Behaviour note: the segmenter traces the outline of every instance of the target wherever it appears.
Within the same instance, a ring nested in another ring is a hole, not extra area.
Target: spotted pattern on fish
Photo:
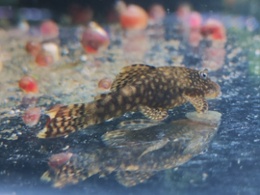
[[[216,98],[220,93],[220,88],[218,84],[210,80],[207,76],[207,70],[200,71],[184,67],[157,67],[141,64],[134,64],[123,68],[122,72],[117,75],[113,83],[109,93],[97,96],[93,102],[61,106],[59,105],[48,111],[49,119],[43,130],[40,131],[37,136],[40,138],[47,138],[63,136],[76,131],[102,122],[112,118],[118,117],[129,111],[140,111],[148,118],[159,121],[165,119],[168,115],[167,110],[183,104],[189,102],[194,106],[197,112],[202,113],[208,110],[208,106],[206,98]]]

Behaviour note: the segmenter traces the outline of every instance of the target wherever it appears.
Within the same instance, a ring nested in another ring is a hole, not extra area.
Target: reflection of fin
[[[203,113],[207,111],[208,109],[208,104],[206,100],[203,96],[203,92],[199,91],[201,90],[193,89],[188,89],[190,90],[186,90],[184,95],[185,99],[191,103],[195,108],[198,113]]]
[[[51,182],[52,178],[51,180],[51,175],[50,171],[45,171],[47,172],[44,172],[40,179],[43,181],[47,182]]]
[[[165,119],[168,115],[167,110],[160,108],[151,108],[147,106],[142,106],[141,105],[140,110],[144,115],[150,119],[154,120],[155,121],[160,121]]]
[[[68,163],[57,169],[52,169],[51,171],[47,171],[41,176],[41,180],[48,182],[52,181],[53,183],[53,187],[57,188],[61,188],[68,184],[75,184],[86,179],[87,177],[82,172],[82,170],[78,169],[80,170],[75,169],[75,168],[72,163]]]
[[[122,121],[118,126],[117,125],[118,129],[131,130],[137,130],[142,129],[153,126],[158,124],[158,122],[152,121],[148,119],[136,119],[132,120]]]
[[[146,154],[156,150],[158,150],[165,146],[169,141],[169,139],[167,138],[160,140],[156,143],[155,144],[148,147],[138,158],[140,158]]]
[[[155,70],[155,67],[147,65],[141,64],[135,64],[133,65],[127,66],[123,68],[121,72],[117,75],[111,87],[111,91],[117,91],[122,88],[129,84],[137,79],[139,79],[145,76],[149,70],[150,71]]]
[[[188,112],[186,115],[187,118],[191,120],[207,124],[212,125],[216,125],[220,122],[221,118],[221,113],[214,111],[208,111],[202,114],[198,114],[197,112]]]
[[[127,187],[135,186],[136,185],[144,182],[148,180],[154,174],[151,172],[143,172],[129,171],[125,171],[127,172],[119,171],[121,172],[117,172],[116,176],[116,180],[121,184]]]
[[[107,145],[112,146],[119,146],[125,143],[126,139],[125,135],[127,134],[127,131],[123,130],[116,130],[109,132],[105,133],[102,137],[103,142]]]

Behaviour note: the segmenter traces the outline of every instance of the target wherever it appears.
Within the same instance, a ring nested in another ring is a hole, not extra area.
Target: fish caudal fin
[[[136,109],[136,104],[133,102],[136,89],[131,86],[126,86],[120,90],[112,93],[104,94],[100,96],[94,101],[89,103],[75,104],[64,106],[58,105],[53,108],[47,112],[49,119],[47,123],[43,129],[37,134],[37,137],[42,138],[50,138],[68,135],[68,134],[87,127],[93,125],[98,124],[112,118],[120,116],[126,112]]]
[[[65,106],[57,105],[55,106],[47,112],[48,117],[49,117],[46,125],[45,126],[37,135],[38,138],[51,138],[55,137],[64,136],[86,126],[85,119],[88,115],[87,110],[87,104],[74,104],[72,105]]]

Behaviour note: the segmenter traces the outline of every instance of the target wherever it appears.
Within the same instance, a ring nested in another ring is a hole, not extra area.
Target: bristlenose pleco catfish
[[[87,103],[82,103],[62,106],[58,105],[48,111],[49,120],[43,129],[36,135],[40,138],[50,138],[67,135],[78,130],[83,129],[91,125],[98,124],[112,118],[118,117],[129,111],[141,111],[144,115],[150,119],[158,121],[165,119],[168,115],[167,110],[183,104],[189,102],[193,105],[198,113],[203,113],[208,110],[208,105],[206,99],[211,98],[216,98],[220,93],[220,86],[208,78],[207,70],[200,71],[184,67],[157,67],[141,64],[136,64],[124,67],[122,71],[116,77],[111,87],[111,91],[106,94],[102,94],[96,97],[94,101]]]

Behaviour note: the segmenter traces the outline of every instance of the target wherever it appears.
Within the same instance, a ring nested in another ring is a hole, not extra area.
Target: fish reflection
[[[104,176],[114,172],[116,176],[116,180],[121,184],[128,187],[133,186],[144,182],[159,171],[176,167],[181,165],[188,161],[194,156],[206,149],[208,144],[217,131],[221,117],[220,113],[213,111],[209,111],[204,114],[198,114],[194,112],[186,114],[187,119],[183,119],[166,124],[147,124],[148,127],[143,127],[145,124],[137,124],[142,129],[136,129],[134,124],[131,130],[127,130],[129,126],[121,129],[108,132],[102,136],[105,146],[90,152],[82,152],[77,154],[67,153],[55,154],[49,160],[49,170],[42,175],[41,179],[47,181],[52,182],[54,187],[62,187],[68,184],[74,184],[84,180],[96,174]]]

